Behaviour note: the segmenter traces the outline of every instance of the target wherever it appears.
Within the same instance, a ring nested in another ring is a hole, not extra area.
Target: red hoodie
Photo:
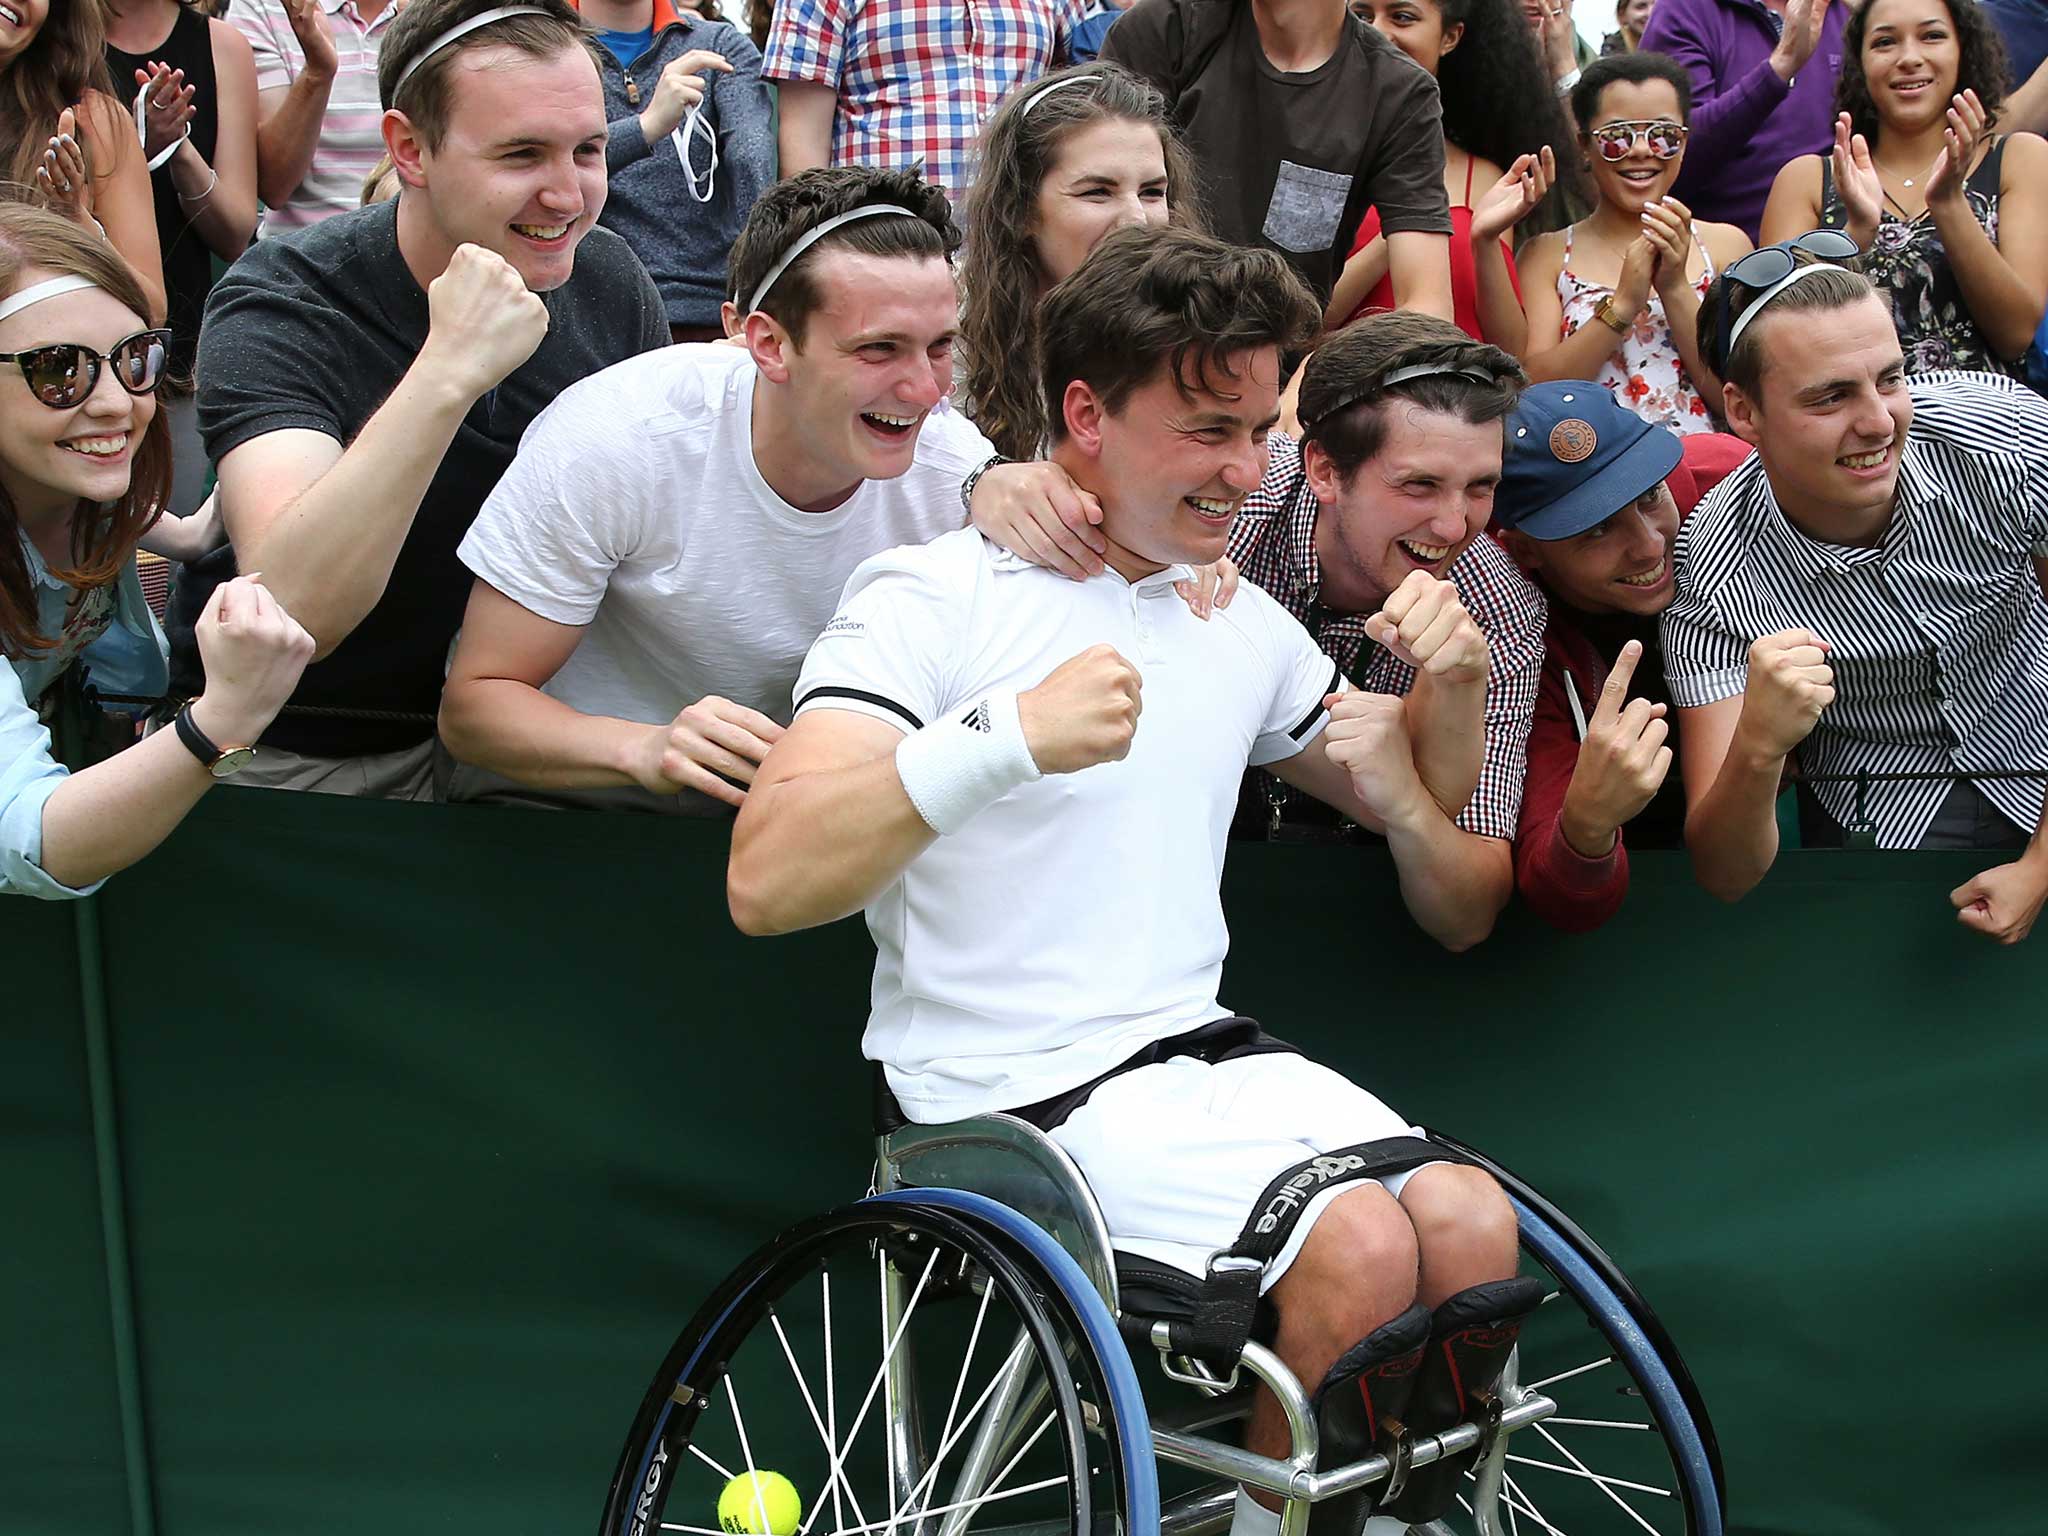
[[[1523,900],[1548,923],[1566,932],[1588,931],[1607,921],[1620,906],[1628,887],[1628,859],[1622,834],[1605,857],[1590,860],[1576,852],[1564,838],[1560,822],[1562,806],[1575,769],[1581,737],[1567,694],[1567,672],[1582,707],[1590,714],[1615,658],[1601,654],[1553,597],[1546,632],[1546,652],[1528,747],[1527,771],[1514,850],[1516,884]],[[1683,520],[1715,485],[1747,457],[1751,449],[1734,437],[1721,434],[1695,434],[1684,437],[1681,461],[1667,480]]]

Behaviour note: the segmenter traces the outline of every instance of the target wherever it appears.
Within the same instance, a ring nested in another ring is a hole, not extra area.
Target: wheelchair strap
[[[1174,1323],[1169,1330],[1172,1349],[1222,1370],[1233,1370],[1255,1325],[1264,1271],[1282,1252],[1308,1204],[1326,1189],[1413,1170],[1431,1162],[1466,1163],[1471,1159],[1453,1147],[1419,1137],[1394,1137],[1358,1144],[1314,1156],[1281,1172],[1266,1187],[1234,1246],[1212,1257],[1188,1320]]]

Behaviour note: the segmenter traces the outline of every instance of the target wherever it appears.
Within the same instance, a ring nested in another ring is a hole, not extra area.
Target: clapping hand
[[[83,225],[95,225],[89,161],[78,138],[77,108],[66,108],[59,116],[56,134],[50,137],[42,163],[35,168],[37,186],[52,211]]]
[[[1930,210],[1942,205],[1962,205],[1964,185],[1977,147],[1987,127],[1987,116],[1974,90],[1967,90],[1954,97],[1947,114],[1943,149],[1936,159],[1925,182],[1925,199]]]
[[[186,84],[183,72],[158,61],[134,72],[136,84],[142,89],[143,121],[143,152],[147,160],[152,160],[185,136],[196,113],[196,88]]]
[[[1545,145],[1539,153],[1521,155],[1473,207],[1471,237],[1475,248],[1483,248],[1487,241],[1498,239],[1542,202],[1555,180],[1556,164],[1552,149]]]
[[[1846,211],[1846,233],[1863,250],[1869,250],[1882,217],[1883,188],[1865,137],[1851,132],[1851,117],[1847,112],[1837,115],[1831,160],[1833,179]]]

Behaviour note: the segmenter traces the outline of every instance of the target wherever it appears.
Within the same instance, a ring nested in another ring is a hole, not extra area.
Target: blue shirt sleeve
[[[27,703],[12,665],[0,659],[0,894],[21,894],[48,900],[80,897],[97,890],[101,881],[79,890],[63,885],[42,870],[42,821],[45,802],[68,774],[51,756],[49,735]]]

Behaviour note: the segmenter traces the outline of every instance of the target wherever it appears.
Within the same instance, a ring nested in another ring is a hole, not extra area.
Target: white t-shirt
[[[534,613],[564,625],[587,626],[579,645],[543,691],[582,713],[657,725],[708,693],[719,695],[787,723],[796,674],[849,574],[868,556],[904,543],[920,543],[962,526],[961,483],[994,449],[977,430],[951,410],[933,411],[921,428],[912,467],[898,479],[867,482],[829,513],[804,512],[783,501],[761,477],[750,444],[756,365],[740,347],[692,343],[642,354],[577,382],[537,418],[458,549],[469,570]]]
[[[1226,839],[1244,769],[1296,756],[1328,723],[1322,701],[1343,679],[1298,623],[1253,584],[1206,623],[1193,615],[1172,584],[1189,571],[1173,566],[1131,585],[1112,570],[1082,583],[1036,568],[963,529],[920,548],[897,549],[864,562],[802,669],[796,710],[850,709],[905,729],[965,712],[992,689],[1030,690],[1067,659],[1098,643],[1112,644],[1142,675],[1142,714],[1127,758],[1019,787],[931,846],[866,911],[878,954],[864,1052],[883,1064],[905,1112],[926,1123],[1035,1102],[1093,1079],[1146,1045],[1229,1015],[1216,999],[1228,940],[1219,894]]]

